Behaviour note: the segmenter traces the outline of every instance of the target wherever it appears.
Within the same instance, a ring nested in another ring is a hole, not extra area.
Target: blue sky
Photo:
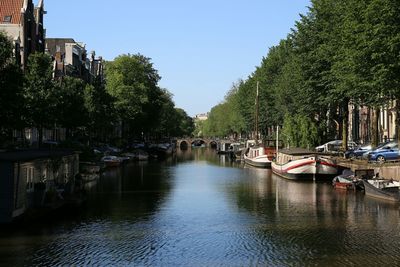
[[[159,85],[172,93],[176,106],[184,109],[190,115],[206,112],[223,100],[225,94],[238,79],[246,79],[260,63],[263,56],[267,54],[269,47],[278,44],[279,40],[286,37],[299,18],[299,14],[305,14],[311,0],[196,0],[117,0],[109,1],[89,0],[45,1],[47,37],[70,37],[85,44],[88,51],[93,50],[107,60],[111,60],[120,54],[139,53],[151,58],[154,66],[162,77]]]

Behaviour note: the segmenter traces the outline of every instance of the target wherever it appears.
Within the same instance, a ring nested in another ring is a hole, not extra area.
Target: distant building
[[[89,62],[89,71],[91,83],[93,83],[96,79],[100,81],[102,84],[104,81],[104,63],[102,57],[100,56],[96,58],[95,51],[91,51]]]
[[[103,81],[103,61],[101,57],[95,59],[95,51],[91,52],[90,58],[87,58],[87,54],[86,45],[81,42],[77,42],[71,38],[46,38],[46,52],[51,55],[54,61],[54,78],[56,79],[64,76],[68,76],[82,79],[83,80],[88,83],[93,83],[98,76]]]
[[[35,52],[44,52],[45,44],[45,30],[43,24],[43,16],[45,15],[43,0],[39,1],[36,8],[31,0],[0,0],[0,31],[4,31],[13,43],[14,47],[14,53],[17,63],[21,65],[21,67],[25,69],[29,55]]]
[[[71,38],[46,38],[46,52],[52,56],[54,60],[54,78],[59,78],[65,76],[69,76],[86,80],[88,79],[88,76],[86,68],[86,51],[85,44],[77,42]]]
[[[349,105],[349,139],[361,143],[367,143],[371,142],[372,136],[371,130],[372,126],[373,116],[373,110],[365,106],[361,106]],[[383,142],[395,140],[399,137],[396,134],[396,122],[397,118],[396,109],[396,101],[390,101],[385,105],[380,108],[378,121],[379,133],[379,142]]]
[[[203,114],[199,114],[195,115],[194,120],[197,121],[203,121],[208,119],[208,113],[201,113]]]

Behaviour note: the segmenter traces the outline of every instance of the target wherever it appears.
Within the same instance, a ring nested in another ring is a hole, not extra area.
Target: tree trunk
[[[342,107],[343,112],[342,113],[342,147],[343,151],[349,150],[348,149],[348,138],[349,134],[348,130],[349,122],[348,124],[349,118],[349,112],[348,101],[345,101],[345,102]]]
[[[371,144],[373,148],[377,147],[379,143],[379,115],[380,111],[379,107],[377,107],[373,109],[373,118],[371,130],[371,135],[372,133],[371,140]]]
[[[343,123],[345,118],[344,112],[344,108],[339,106],[340,107],[339,109],[338,124],[338,128],[339,128],[336,134],[338,135],[334,138],[337,139],[343,139],[343,135],[344,127]]]
[[[66,140],[70,140],[71,138],[71,129],[70,128],[66,128],[66,137],[65,135],[66,139]]]
[[[400,146],[400,99],[396,100],[396,123],[395,128],[396,126],[395,139],[396,137],[398,144],[399,142],[399,148]]]
[[[38,131],[38,136],[39,134],[38,139],[38,147],[40,148],[42,147],[43,131],[43,127],[41,126],[39,126]]]

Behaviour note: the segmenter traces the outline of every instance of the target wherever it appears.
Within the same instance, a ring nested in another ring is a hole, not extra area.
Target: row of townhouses
[[[0,152],[0,223],[8,223],[25,215],[29,218],[78,200],[81,192],[81,186],[79,176],[79,155],[76,151],[62,150],[28,150]],[[96,57],[94,51],[87,55],[85,44],[78,42],[71,38],[46,38],[46,32],[44,26],[44,17],[46,13],[43,0],[39,0],[36,7],[32,0],[0,0],[0,31],[4,32],[13,43],[15,60],[21,66],[22,70],[26,69],[29,55],[36,52],[49,54],[53,59],[53,76],[55,80],[67,75],[82,79],[88,83],[93,83],[97,79],[103,82],[103,62],[101,57]],[[59,141],[65,139],[65,129],[58,129],[45,130],[44,140],[55,140]],[[38,141],[37,130],[27,128],[24,133],[15,130],[15,137],[24,138],[32,144]]]
[[[75,41],[73,38],[46,38],[46,31],[44,27],[44,16],[46,12],[44,8],[44,0],[39,0],[36,6],[32,0],[0,0],[0,31],[4,32],[9,37],[13,44],[15,59],[22,69],[26,68],[29,55],[36,52],[47,53],[53,57],[53,76],[56,80],[64,76],[69,76],[81,79],[88,83],[92,83],[96,80],[103,81],[103,62],[102,57],[96,57],[95,51],[91,51],[89,56],[84,43]],[[54,129],[44,131],[43,138],[45,140],[61,141],[65,139],[65,129],[54,127]],[[32,144],[38,142],[38,133],[36,129],[27,128],[24,133],[15,132],[15,138],[19,137],[23,138]]]

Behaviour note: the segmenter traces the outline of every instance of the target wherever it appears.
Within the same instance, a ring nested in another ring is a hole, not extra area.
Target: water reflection
[[[180,152],[166,161],[133,163],[120,168],[107,170],[97,183],[91,184],[86,207],[45,222],[0,231],[0,256],[5,266],[24,265],[62,265],[201,266],[233,266],[264,265],[283,266],[334,265],[392,265],[400,260],[398,244],[400,240],[399,205],[377,201],[355,192],[335,191],[329,183],[310,183],[290,181],[276,176],[266,169],[249,168],[217,154],[214,150],[194,149]]]
[[[279,255],[279,261],[266,257],[265,261],[275,264],[293,265],[297,262],[301,265],[325,264],[328,262],[332,265],[357,265],[374,263],[387,265],[394,260],[398,261],[400,256],[396,255],[398,248],[392,244],[399,242],[399,213],[397,205],[377,201],[373,199],[365,198],[361,192],[355,192],[335,191],[328,183],[309,183],[286,180],[274,175],[269,172],[253,171],[257,175],[251,175],[247,181],[243,180],[230,189],[231,196],[236,199],[239,210],[246,210],[253,216],[257,216],[257,223],[253,226],[256,230],[250,240],[257,240],[269,249],[268,255]]]

